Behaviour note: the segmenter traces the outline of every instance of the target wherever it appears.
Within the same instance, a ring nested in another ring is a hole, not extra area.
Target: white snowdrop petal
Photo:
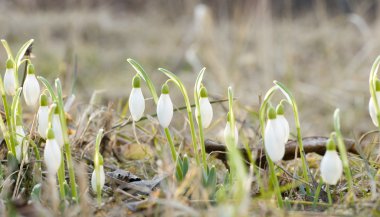
[[[227,145],[227,142],[232,135],[231,136],[231,131],[230,124],[228,121],[227,123],[224,130],[224,138]],[[239,144],[238,143],[238,130],[236,124],[235,126],[235,145]]]
[[[200,109],[202,120],[202,124],[203,128],[208,128],[211,123],[213,116],[213,111],[211,103],[209,101],[208,97],[201,97],[200,100]],[[196,116],[198,112],[196,109]]]
[[[135,121],[139,121],[143,115],[145,108],[145,102],[144,97],[142,93],[141,88],[132,88],[132,90],[129,99],[129,107],[132,118]]]
[[[369,103],[369,112],[372,120],[375,126],[379,126],[378,125],[376,110],[375,105],[372,97],[371,96]],[[376,91],[376,96],[378,100],[378,104],[380,105],[380,91]]]
[[[280,123],[280,124],[282,128],[283,132],[284,135],[283,136],[285,144],[288,140],[289,138],[290,129],[289,128],[289,124],[285,117],[283,116],[285,115],[278,115],[277,118]]]
[[[322,159],[320,167],[321,173],[321,175],[325,183],[332,185],[335,185],[339,180],[343,172],[343,169],[341,160],[339,156],[335,150],[327,150],[323,158]]]
[[[59,145],[55,139],[48,139],[46,142],[46,144],[44,152],[44,162],[49,173],[56,174],[60,166],[61,162],[61,150],[59,146]]]
[[[15,95],[16,91],[16,82],[14,73],[14,69],[6,69],[4,76],[4,87],[6,94],[11,96]]]
[[[104,167],[102,166],[99,167],[100,177],[100,189],[102,189],[105,183],[105,178]],[[96,192],[97,192],[96,182],[97,180],[96,171],[94,170],[91,177],[91,186],[93,191]]]
[[[48,106],[40,106],[40,107],[37,114],[38,120],[38,132],[41,137],[45,139],[47,135],[46,135],[48,127],[48,122],[49,110]]]
[[[284,133],[279,129],[279,123],[277,119],[272,120],[271,118],[267,123],[264,134],[265,148],[270,158],[273,162],[276,162],[281,161],[285,153],[285,144],[284,144],[282,135],[278,135],[279,133],[282,134]]]
[[[60,120],[59,114],[53,114],[52,125],[53,130],[55,137],[55,139],[61,148],[64,144],[62,128]]]
[[[160,124],[163,128],[167,128],[169,125],[172,119],[173,115],[173,105],[169,94],[161,94],[158,101],[157,106],[157,116]]]
[[[39,99],[40,93],[40,87],[37,79],[35,75],[36,74],[28,74],[25,79],[25,81],[23,87],[23,93],[25,101],[28,106],[33,106],[37,105]]]
[[[17,133],[16,137],[17,145],[19,145],[23,142],[25,135],[25,131],[24,131],[22,126],[21,125],[17,125],[16,128],[16,135]]]

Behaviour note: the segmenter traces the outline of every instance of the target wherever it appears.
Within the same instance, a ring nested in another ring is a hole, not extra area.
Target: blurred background
[[[206,1],[192,0],[63,0],[59,1],[39,0],[0,0],[0,37],[7,40],[14,51],[30,38],[34,38],[33,53],[36,72],[52,80],[58,76],[65,81],[66,95],[73,91],[77,96],[77,101],[87,102],[94,90],[104,89],[108,100],[126,99],[130,93],[132,75],[136,74],[125,59],[130,58],[137,60],[154,79],[158,90],[166,78],[156,68],[162,67],[178,74],[192,91],[196,76],[202,66],[207,68],[204,82],[211,96],[215,98],[226,98],[228,86],[233,86],[239,107],[238,118],[242,120],[253,117],[259,106],[259,96],[264,94],[273,85],[272,80],[279,80],[289,87],[297,99],[301,117],[301,125],[305,136],[326,135],[332,130],[332,119],[335,108],[340,107],[344,132],[347,137],[356,137],[374,128],[368,114],[369,89],[368,84],[369,73],[372,63],[380,52],[380,2],[375,0],[360,1],[344,0],[213,0]],[[1,72],[5,70],[6,55],[4,49],[0,49]],[[182,101],[177,99],[174,104],[181,107]],[[287,114],[291,115],[291,109],[287,107]],[[78,74],[75,80],[74,71]]]

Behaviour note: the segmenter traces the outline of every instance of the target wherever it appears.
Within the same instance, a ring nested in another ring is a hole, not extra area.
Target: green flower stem
[[[198,130],[200,141],[201,152],[203,165],[205,172],[208,169],[207,162],[206,154],[204,140],[204,135],[202,121],[201,113],[200,108],[200,98],[199,94],[200,92],[201,84],[205,70],[205,68],[203,68],[199,73],[196,80],[194,90],[194,97],[197,111],[198,111],[197,119],[198,125]]]
[[[190,102],[187,92],[183,84],[179,78],[176,75],[169,71],[165,69],[161,68],[157,69],[162,72],[167,76],[177,85],[181,92],[184,98],[188,115],[192,140],[193,150],[194,148],[194,154],[196,159],[197,165],[200,165],[200,161],[197,144],[196,136],[195,131],[195,127],[193,117],[193,115]]]
[[[97,184],[96,182],[97,196],[98,205],[99,204],[101,204],[101,195],[100,176],[100,166],[102,163],[102,157],[100,153],[100,145],[104,130],[102,129],[100,129],[97,135],[96,139],[95,150],[94,161]]]
[[[297,135],[297,141],[299,148],[301,157],[302,165],[303,177],[307,183],[308,181],[309,183],[309,174],[308,167],[304,150],[301,132],[301,128],[300,125],[298,108],[294,97],[288,88],[280,82],[274,80],[274,84],[279,87],[279,88],[283,94],[284,94],[287,99],[288,103],[292,106],[295,123]],[[306,186],[306,190],[307,190],[309,194],[310,192],[309,186]]]
[[[271,97],[275,92],[278,88],[277,86],[274,86],[268,90],[264,98],[264,100],[260,107],[259,112],[260,121],[260,125],[262,137],[262,143],[265,148],[265,119],[267,107],[269,103]],[[275,191],[279,207],[282,208],[284,204],[281,193],[278,180],[276,175],[273,161],[268,156],[266,151],[265,149],[266,154],[266,158],[269,166],[270,178],[271,181]]]
[[[65,175],[64,158],[64,154],[62,150],[61,151],[61,163],[57,173],[59,188],[60,196],[61,200],[65,200],[66,195],[65,188],[64,183],[65,185]],[[57,106],[57,103],[54,102],[49,109],[48,119],[48,123],[49,127],[52,127],[52,121],[54,112]],[[53,96],[52,94],[55,94],[49,92],[53,99],[54,98],[56,97],[55,95]]]
[[[233,192],[233,198],[238,204],[234,207],[239,207],[242,202],[247,199],[248,193],[247,187],[251,185],[246,182],[250,180],[246,172],[246,167],[243,161],[241,154],[237,148],[237,144],[235,144],[235,118],[233,108],[233,94],[232,89],[230,86],[228,89],[229,108],[229,112],[230,136],[227,136],[226,142],[228,150],[227,154],[228,156],[228,163],[230,166],[230,175],[234,178],[235,182],[231,188]],[[238,212],[239,214],[239,210],[235,210],[236,216]]]
[[[168,128],[166,128],[164,129],[166,137],[168,141],[170,148],[173,161],[175,164],[177,161],[177,156],[174,145],[170,132]]]
[[[74,201],[78,201],[77,187],[76,186],[75,173],[73,165],[72,157],[69,140],[68,135],[68,130],[65,115],[63,102],[62,91],[62,87],[59,79],[56,79],[55,82],[57,93],[57,98],[58,98],[57,102],[59,110],[61,126],[62,126],[62,131],[63,135],[65,152],[66,156],[66,162],[69,173],[69,177],[70,181],[72,198]]]
[[[3,83],[2,77],[0,75],[0,91],[4,108],[6,120],[7,120],[7,124],[8,130],[6,127],[3,119],[1,115],[0,116],[0,128],[4,135],[4,139],[5,139],[8,151],[12,153],[15,157],[15,141],[13,135],[15,135],[11,132],[10,132],[12,128],[11,125],[10,121],[9,121],[11,117],[9,108]]]
[[[334,127],[336,135],[336,137],[338,145],[339,152],[341,157],[344,171],[348,184],[348,188],[349,192],[353,193],[353,184],[351,172],[349,167],[349,163],[348,159],[347,152],[343,139],[341,132],[340,121],[340,114],[339,116],[340,110],[338,109],[336,109],[334,113]]]
[[[8,127],[9,126],[11,130],[11,138],[13,141],[12,150],[12,154],[13,152],[15,157],[16,155],[16,153],[15,148],[17,144],[16,143],[17,140],[16,139],[16,118],[17,110],[21,93],[22,88],[18,88],[16,93],[14,97],[13,98],[12,104],[10,110],[9,119],[8,119],[10,123],[9,123]]]

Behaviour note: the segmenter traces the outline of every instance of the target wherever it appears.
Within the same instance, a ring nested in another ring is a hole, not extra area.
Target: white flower
[[[169,93],[169,89],[167,85],[165,83],[162,88],[162,92],[157,103],[157,116],[160,124],[163,128],[167,128],[169,125],[172,119],[173,115],[173,106]]]
[[[48,126],[49,108],[48,106],[47,97],[44,93],[40,97],[40,106],[37,113],[38,123],[38,132],[41,137],[45,139],[46,139]]]
[[[61,122],[60,121],[60,117],[58,113],[55,113],[54,112],[52,119],[52,125],[55,137],[55,139],[61,148],[64,144],[63,135]],[[58,109],[57,107],[56,109]],[[57,112],[57,110],[55,111]]]
[[[15,73],[14,64],[13,60],[9,59],[7,61],[7,65],[6,70],[4,76],[4,87],[6,94],[11,96],[15,95],[16,91],[16,80]]]
[[[139,121],[143,115],[145,108],[145,102],[144,97],[141,90],[140,85],[140,78],[137,76],[136,75],[133,79],[133,86],[132,90],[130,94],[129,101],[129,109],[133,120],[135,121]]]
[[[342,164],[341,160],[335,150],[327,150],[325,154],[322,159],[320,167],[321,173],[321,175],[325,183],[332,185],[335,185],[339,180],[341,176],[343,171]]]
[[[209,127],[211,123],[213,116],[213,110],[210,101],[209,101],[207,92],[206,88],[202,87],[200,93],[200,98],[199,103],[201,116],[202,122],[202,127],[205,128]],[[196,116],[200,115],[198,113],[198,109],[195,110]]]
[[[229,140],[232,136],[231,128],[230,123],[229,116],[228,114],[227,121],[224,131],[224,136],[225,142],[227,145]],[[235,123],[234,136],[234,142],[236,146],[238,143],[238,130],[236,125]]]
[[[282,133],[281,137],[283,138],[285,143],[288,141],[289,137],[290,130],[289,128],[289,124],[284,115],[284,108],[281,102],[277,107],[276,110],[277,115],[276,119],[278,119],[280,123],[280,125],[282,129]]]
[[[14,65],[14,61],[10,59],[8,59],[6,65],[6,70],[4,76],[4,87],[6,94],[11,96],[15,95],[17,87],[16,86],[16,81]]]
[[[378,126],[378,123],[376,110],[374,102],[371,96],[369,103],[369,112],[372,120],[375,126]],[[378,105],[380,106],[380,91],[376,91],[376,97],[378,101]]]
[[[61,164],[61,149],[54,137],[54,133],[52,129],[50,128],[48,132],[44,153],[44,162],[49,173],[56,174]]]
[[[99,175],[100,179],[99,182],[100,186],[100,189],[102,189],[105,183],[105,176],[104,169],[103,165],[100,165],[99,168],[100,177]],[[93,191],[96,192],[97,192],[97,181],[96,170],[94,170],[91,177],[91,186]]]
[[[27,160],[27,147],[26,143],[23,142],[25,138],[25,132],[23,129],[22,125],[16,125],[16,139],[17,143],[15,147],[17,161],[21,162],[22,158],[26,158],[24,159]]]
[[[273,162],[276,162],[281,161],[285,153],[285,128],[282,124],[281,120],[277,118],[276,113],[273,108],[270,108],[268,114],[268,120],[265,128],[264,135],[264,142],[266,151],[268,155]]]
[[[33,107],[37,104],[40,94],[40,87],[37,79],[34,73],[34,68],[32,64],[29,64],[28,67],[28,73],[25,79],[25,81],[23,87],[23,93],[25,101],[28,106],[33,106]]]

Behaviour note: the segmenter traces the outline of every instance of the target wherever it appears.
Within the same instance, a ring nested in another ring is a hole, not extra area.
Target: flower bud
[[[16,88],[17,90],[16,83],[16,78],[15,73],[14,62],[12,59],[8,59],[6,65],[6,70],[4,76],[4,87],[6,94],[10,96],[14,96],[16,93]]]
[[[277,115],[277,119],[279,120],[281,128],[282,128],[283,135],[282,136],[284,139],[285,144],[288,141],[289,137],[290,130],[289,128],[289,124],[287,120],[284,115],[284,109],[281,103],[277,106],[276,111]]]
[[[60,108],[56,107],[52,118],[52,125],[54,133],[54,136],[56,141],[59,145],[61,148],[64,144],[63,135],[61,122],[60,120],[59,109]]]
[[[97,177],[96,170],[93,171],[91,178],[91,186],[93,191],[97,193],[97,183],[101,184],[100,185],[100,189],[102,189],[105,183],[105,176],[104,169],[103,165],[100,165],[99,168],[99,175],[100,179],[98,183],[97,181]]]
[[[23,129],[21,117],[17,115],[16,118],[16,139],[17,143],[15,147],[16,153],[16,157],[19,162],[24,158],[27,160],[27,145],[23,142],[25,138],[26,135],[24,130]]]
[[[209,102],[207,91],[205,87],[202,87],[200,91],[200,96],[199,103],[201,116],[202,122],[202,126],[203,128],[207,128],[210,126],[213,116],[213,110],[210,101]],[[196,109],[195,112],[196,116],[198,116],[198,109]]]
[[[54,174],[56,174],[61,164],[61,149],[56,141],[54,136],[54,132],[52,128],[47,129],[47,138],[44,153],[44,162],[49,173]]]
[[[41,137],[45,139],[47,135],[46,135],[48,127],[49,108],[48,105],[48,98],[45,94],[41,94],[40,99],[40,106],[37,113],[38,125],[38,132]]]
[[[370,116],[373,122],[376,127],[378,126],[377,114],[375,105],[373,100],[371,96],[369,103],[369,110]],[[376,80],[376,96],[378,103],[379,107],[380,105],[380,81],[378,80]]]
[[[339,156],[336,151],[334,140],[330,138],[327,143],[327,148],[326,152],[321,161],[320,167],[321,173],[322,178],[325,183],[332,185],[336,185],[336,184],[339,180],[343,172],[343,168],[341,160]]]
[[[37,79],[34,73],[34,66],[31,64],[29,64],[27,73],[23,87],[23,93],[25,101],[27,105],[33,107],[37,104],[40,94],[40,87]]]
[[[145,108],[145,100],[141,90],[140,83],[140,79],[138,75],[136,75],[133,79],[132,85],[133,85],[132,91],[131,91],[129,99],[129,109],[133,120],[135,121],[139,121],[143,115]]]
[[[264,133],[264,142],[266,151],[268,155],[273,162],[276,162],[281,161],[285,153],[284,130],[284,128],[281,122],[277,117],[276,113],[273,107],[270,107],[268,111],[268,119]]]
[[[227,121],[224,131],[224,138],[227,145],[230,138],[232,135],[231,127],[230,116],[228,112],[227,117]],[[235,124],[234,135],[234,142],[236,146],[238,143],[238,130],[236,125]]]
[[[173,115],[173,106],[169,93],[169,89],[167,84],[164,84],[162,88],[161,94],[157,103],[157,116],[160,124],[163,128],[167,128],[169,125],[172,119]]]

